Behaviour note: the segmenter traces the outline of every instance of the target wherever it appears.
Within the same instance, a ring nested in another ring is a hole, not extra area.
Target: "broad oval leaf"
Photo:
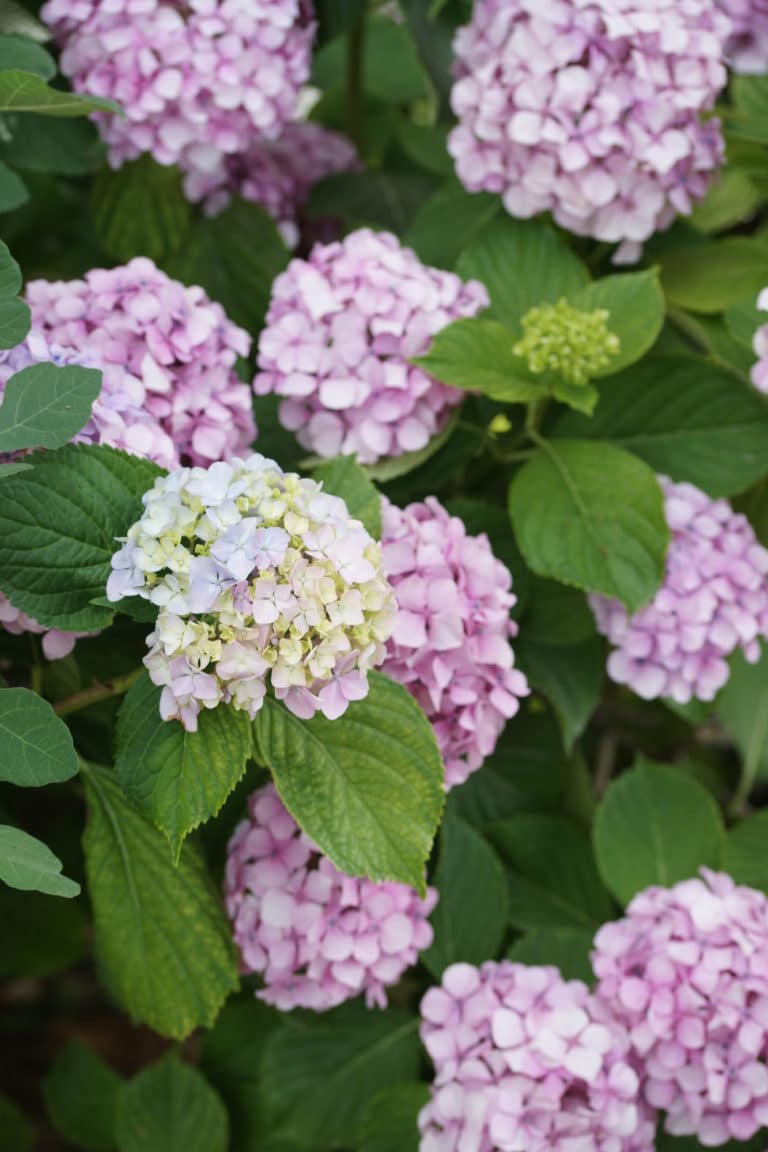
[[[751,291],[758,292],[768,283],[768,246],[743,237],[730,237],[724,240],[699,244],[664,252],[660,257],[662,286],[668,302],[677,307],[703,313],[718,313],[736,303]]]
[[[637,458],[610,444],[571,440],[548,442],[544,451],[525,464],[513,479],[509,493],[509,506],[518,544],[530,567],[539,574],[582,588],[620,599],[632,613],[652,598],[663,576],[669,530],[665,520],[661,488],[652,470]]]
[[[116,260],[127,261],[140,254],[160,262],[178,249],[192,224],[192,207],[183,192],[181,175],[178,169],[156,163],[150,156],[144,156],[115,170],[105,166],[94,181],[91,196],[91,203],[94,226],[104,250]]]
[[[141,497],[162,471],[153,463],[105,446],[68,445],[59,450],[34,454],[27,459],[34,470],[4,479],[0,507],[0,587],[15,605],[46,627],[88,631],[108,625],[114,610],[90,602],[104,594],[112,556],[117,548],[116,538],[123,536],[142,512]]]
[[[725,841],[724,870],[737,882],[768,893],[768,809],[761,809],[737,824],[727,832]]]
[[[503,867],[492,847],[481,834],[455,815],[449,814],[441,827],[439,861],[433,884],[438,889],[439,899],[430,919],[435,933],[432,945],[421,955],[421,960],[438,980],[446,967],[455,962],[478,964],[495,957],[503,938],[507,921],[509,895]]]
[[[413,1081],[395,1084],[378,1093],[370,1102],[363,1116],[361,1128],[362,1142],[359,1152],[418,1152],[419,1140],[418,1115],[430,1098],[429,1086],[423,1082]]]
[[[32,691],[22,688],[0,689],[0,779],[25,787],[38,787],[69,779],[78,773],[78,762],[70,732],[65,723],[57,717],[50,704]]]
[[[533,687],[540,691],[553,707],[561,728],[565,749],[569,752],[584,730],[600,699],[605,673],[605,654],[603,642],[594,634],[579,643],[556,646],[550,643],[544,644],[528,637],[523,626],[520,636],[515,645],[517,662]]]
[[[8,825],[0,825],[0,879],[11,887],[25,891],[33,891],[69,898],[79,895],[80,885],[62,875],[62,862],[45,844],[18,828]]]
[[[512,403],[528,403],[547,394],[547,385],[528,371],[526,362],[514,353],[515,337],[508,327],[492,319],[479,317],[459,319],[437,333],[428,353],[414,360],[420,367],[440,381],[461,389],[480,392],[496,400]]]
[[[15,297],[0,298],[0,349],[11,348],[22,342],[29,331],[31,323],[31,315],[28,305],[23,301]]]
[[[43,1093],[48,1116],[55,1129],[69,1144],[96,1152],[111,1152],[115,1147],[115,1132],[117,1104],[122,1082],[121,1077],[88,1046],[76,1037],[60,1053],[43,1084]]]
[[[330,721],[319,715],[308,721],[300,720],[274,699],[267,697],[254,723],[258,753],[271,769],[282,800],[302,828],[340,870],[352,875],[365,875],[376,881],[393,880],[409,884],[423,893],[425,889],[424,870],[443,808],[443,766],[430,723],[405,688],[377,673],[369,673],[369,696],[352,705],[340,719]]]
[[[184,838],[196,827],[216,815],[245,771],[252,744],[251,727],[247,714],[224,704],[201,713],[197,732],[190,733],[177,721],[163,721],[159,711],[160,691],[145,674],[129,689],[118,714],[116,770],[125,793],[168,839],[174,859],[178,860]]]
[[[491,315],[518,333],[522,316],[532,307],[545,303],[555,303],[562,297],[571,297],[589,284],[589,273],[567,243],[547,224],[539,220],[520,220],[504,215],[486,226],[460,255],[456,268],[463,278],[477,278],[485,284],[491,297]]]
[[[54,449],[64,446],[84,427],[90,417],[93,404],[100,394],[102,383],[101,372],[76,365],[61,366],[51,363],[42,363],[29,366],[12,376],[4,386],[0,408],[0,453],[32,448]]]
[[[613,915],[613,903],[598,874],[589,837],[581,827],[563,817],[531,814],[518,816],[491,825],[488,830],[489,837],[509,867],[510,921],[514,927],[527,930],[545,927],[566,927],[594,930]]]
[[[594,839],[597,862],[603,880],[622,904],[628,903],[637,892],[651,885],[669,886],[680,880],[694,876],[701,866],[719,867],[722,862],[724,831],[721,817],[713,797],[695,779],[672,766],[642,760],[612,783],[598,809],[594,827]]]
[[[613,275],[594,282],[569,298],[574,307],[585,310],[606,309],[609,315],[607,325],[620,341],[619,351],[596,376],[610,376],[640,359],[654,344],[661,330],[664,319],[664,298],[659,281],[658,269],[654,268],[649,270]]]
[[[274,1133],[310,1152],[328,1152],[332,1149],[358,1147],[363,1116],[370,1100],[380,1091],[403,1080],[416,1079],[420,1062],[417,1017],[394,1009],[372,1013],[358,1001],[321,1015],[287,1016],[284,1026],[269,1037],[262,1064],[262,1085],[274,1124]]]
[[[165,839],[126,799],[111,771],[90,764],[83,768],[90,816],[83,838],[89,892],[94,912],[96,949],[101,976],[123,1008],[164,1036],[182,1039],[197,1027],[212,1024],[228,994],[237,987],[238,979],[231,934],[217,891],[213,887],[203,861],[189,845],[182,850],[178,866],[173,866]]]
[[[573,413],[565,413],[555,426],[554,437],[610,441],[634,453],[660,473],[693,483],[716,497],[738,494],[762,476],[768,456],[768,407],[758,394],[729,372],[698,358],[677,356],[647,359],[604,382],[600,402],[592,420]]]
[[[507,958],[512,961],[528,965],[556,965],[565,980],[578,979],[592,985],[594,978],[590,957],[594,935],[593,929],[561,926],[541,926],[528,931],[511,946],[507,953]]]
[[[181,1062],[175,1055],[170,1054],[156,1064],[144,1070],[121,1089],[117,1104],[116,1128],[117,1144],[120,1152],[213,1152],[227,1152],[229,1128],[227,1112],[219,1096],[197,1069]]]
[[[415,214],[405,235],[405,243],[414,249],[425,263],[446,268],[453,268],[462,251],[470,245],[483,228],[502,211],[499,198],[487,193],[468,193],[454,176],[426,199]]]

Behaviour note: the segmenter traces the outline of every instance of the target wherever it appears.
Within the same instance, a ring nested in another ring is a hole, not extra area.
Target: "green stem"
[[[365,27],[366,17],[364,9],[362,14],[349,33],[346,70],[346,114],[348,134],[361,157],[364,153],[363,108]]]
[[[768,709],[763,708],[757,712],[759,719],[755,726],[746,749],[741,776],[730,805],[730,814],[738,819],[745,814],[749,798],[755,783],[760,768],[762,748],[768,731]]]
[[[100,702],[126,693],[131,686],[143,674],[144,668],[139,668],[109,681],[95,683],[54,705],[54,711],[60,716],[66,716]]]

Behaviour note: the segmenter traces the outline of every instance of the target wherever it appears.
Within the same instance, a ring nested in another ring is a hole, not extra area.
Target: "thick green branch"
[[[60,716],[66,716],[100,702],[126,693],[131,686],[143,673],[143,668],[139,668],[108,681],[97,682],[65,699],[60,701],[54,705],[54,711]]]

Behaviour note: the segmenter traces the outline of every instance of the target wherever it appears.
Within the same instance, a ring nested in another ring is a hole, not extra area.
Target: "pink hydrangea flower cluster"
[[[451,103],[459,121],[448,140],[460,180],[469,190],[499,193],[511,215],[526,218],[548,210],[565,229],[609,242],[624,242],[617,258],[635,259],[641,242],[670,224],[676,213],[687,213],[705,194],[724,156],[719,121],[701,119],[727,81],[721,48],[729,27],[727,19],[707,0],[489,0],[477,0],[471,21],[455,38],[456,77]]]
[[[50,344],[87,356],[89,362],[102,369],[110,397],[132,411],[128,424],[135,425],[134,411],[144,411],[142,429],[151,425],[165,434],[169,467],[183,461],[202,465],[246,451],[256,436],[249,387],[240,381],[235,370],[237,356],[248,356],[251,342],[247,333],[229,321],[220,305],[210,300],[200,287],[187,287],[164,274],[147,258],[136,258],[126,265],[107,270],[93,269],[81,280],[65,282],[31,281],[25,290],[35,326]],[[157,458],[156,449],[143,439],[144,448],[121,445]],[[131,441],[146,434],[133,429]],[[116,406],[103,395],[102,406]]]
[[[647,700],[666,696],[682,704],[694,698],[710,702],[730,676],[726,658],[739,647],[753,664],[761,657],[758,637],[768,637],[768,551],[760,545],[745,515],[735,513],[727,500],[713,500],[694,486],[660,477],[667,521],[672,532],[663,584],[650,604],[631,617],[620,602],[595,595],[589,597],[599,630],[614,647],[607,664],[609,676]]]
[[[758,327],[753,339],[753,350],[758,359],[751,371],[752,382],[757,389],[764,394],[768,394],[768,321],[766,323]],[[762,290],[758,297],[757,306],[760,311],[768,312],[768,288]]]
[[[631,1056],[628,1033],[602,1002],[579,981],[564,981],[555,967],[531,967],[502,960],[477,967],[459,963],[445,969],[441,985],[430,989],[422,1000],[422,1038],[436,1068],[432,1098],[420,1114],[421,1152],[570,1152],[577,1149],[598,1152],[653,1152],[655,1129],[653,1110],[642,1101],[640,1080]]]
[[[244,972],[262,974],[266,986],[257,996],[284,1011],[298,1007],[324,1011],[364,992],[368,1006],[386,1007],[386,987],[397,984],[404,972],[416,962],[419,952],[431,945],[433,933],[427,918],[437,902],[437,893],[430,887],[424,900],[408,885],[350,877],[339,871],[300,829],[283,805],[273,785],[268,785],[249,797],[249,817],[238,825],[229,844],[225,884],[226,904]]]
[[[276,695],[295,714],[306,719],[320,709],[329,720],[341,716],[350,702],[368,695],[367,671],[382,662],[394,615],[394,595],[382,572],[380,548],[360,522],[350,516],[343,499],[324,493],[318,482],[285,472],[273,461],[256,454],[203,468],[181,468],[159,478],[143,498],[144,511],[113,558],[106,594],[112,602],[138,595],[161,609],[144,662],[154,683],[162,687],[160,710],[164,720],[179,719],[188,731],[196,731],[199,712],[227,701],[253,718],[263,705],[268,679]]]
[[[634,898],[622,920],[603,926],[596,936],[593,963],[599,982],[597,992],[629,1029],[633,1050],[642,1062],[645,1095],[650,1104],[666,1112],[665,1129],[673,1135],[694,1135],[707,1147],[750,1138],[768,1123],[768,899],[763,893],[736,885],[728,876],[703,870],[703,879],[686,880],[669,889],[651,887]]]
[[[359,167],[358,155],[352,143],[345,137],[317,123],[298,122],[287,125],[276,141],[252,140],[244,150],[228,155],[219,167],[212,171],[190,173],[185,180],[185,190],[189,200],[204,200],[204,211],[210,215],[216,215],[225,209],[233,197],[241,197],[259,205],[274,218],[287,245],[295,248],[299,238],[299,216],[313,186],[330,175]]]
[[[39,329],[33,328],[23,343],[8,351],[0,353],[0,403],[5,385],[14,374],[32,365],[49,362],[62,366],[72,364],[95,368],[102,372],[102,389],[93,406],[91,416],[82,430],[73,438],[73,442],[105,444],[149,459],[165,468],[173,467],[178,461],[174,444],[160,423],[147,408],[145,383],[117,362],[102,365],[93,351],[78,352],[73,347],[61,348],[50,344]]]
[[[514,654],[509,640],[519,631],[509,612],[517,600],[511,591],[511,574],[494,555],[486,535],[468,536],[462,520],[451,516],[434,497],[401,510],[384,499],[382,541],[384,571],[395,591],[397,612],[382,671],[406,686],[431,720],[445,764],[447,789],[463,782],[492,752],[507,720],[518,712],[520,698],[530,693],[525,675],[514,667]]]
[[[187,172],[211,172],[252,138],[274,139],[295,115],[299,91],[308,79],[315,25],[308,0],[141,0],[48,0],[40,12],[62,48],[60,66],[76,91],[116,100],[126,115],[95,114],[114,168],[147,152],[163,165],[179,164]]]
[[[308,260],[295,259],[275,281],[266,324],[259,341],[259,369],[253,385],[258,396],[273,392],[285,398],[280,407],[280,420],[306,448],[322,457],[354,453],[365,464],[423,448],[447,423],[451,410],[462,402],[462,392],[438,382],[408,360],[426,352],[435,334],[456,318],[473,316],[489,304],[486,289],[478,282],[463,283],[455,274],[424,266],[394,235],[361,229],[334,243],[315,246]]]
[[[768,73],[768,0],[716,0],[717,6],[730,20],[732,24],[731,32],[726,44],[726,56],[731,66],[735,71],[745,73]]]

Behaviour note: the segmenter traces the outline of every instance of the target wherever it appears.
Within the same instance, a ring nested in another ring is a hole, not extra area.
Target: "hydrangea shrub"
[[[768,12],[764,0],[8,0],[0,5],[0,1144],[3,1152],[62,1148],[112,1152],[637,1152],[768,1150]]]

